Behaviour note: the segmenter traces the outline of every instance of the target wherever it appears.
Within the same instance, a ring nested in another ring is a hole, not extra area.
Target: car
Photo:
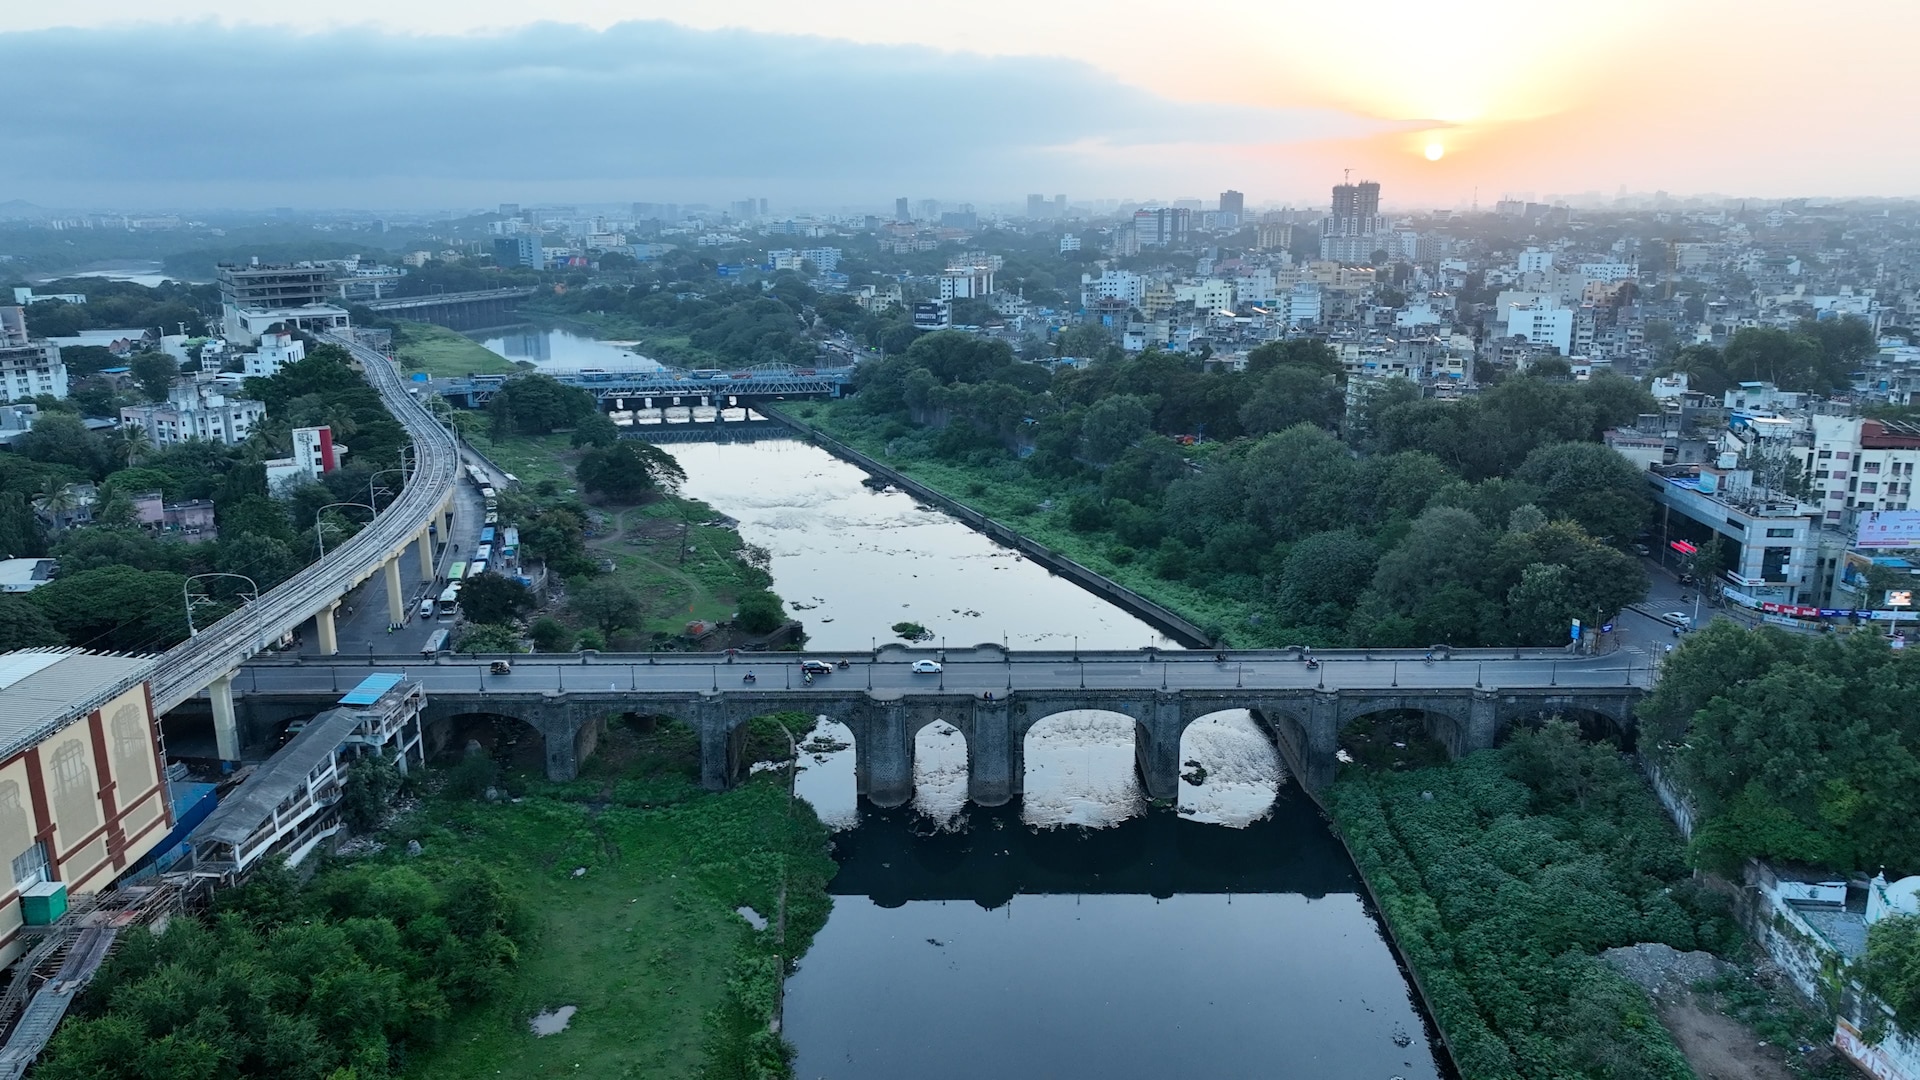
[[[1684,612],[1670,611],[1661,614],[1660,619],[1667,624],[1684,629],[1692,629],[1692,618]]]
[[[943,669],[941,663],[931,660],[918,660],[911,665],[911,669],[914,673],[921,674],[940,673]]]
[[[1650,556],[1651,550],[1648,544],[1642,543],[1636,543],[1632,545],[1632,549],[1636,555],[1644,557]]]
[[[819,675],[831,674],[834,669],[832,665],[826,662],[818,660],[805,660],[800,664],[803,673]]]

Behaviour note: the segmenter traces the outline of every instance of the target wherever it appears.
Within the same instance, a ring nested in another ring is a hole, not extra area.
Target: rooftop
[[[193,833],[194,841],[213,840],[239,845],[255,833],[283,801],[306,784],[308,778],[352,733],[365,717],[360,709],[340,707],[316,716],[284,747],[254,771],[237,790],[225,797]]]
[[[6,760],[144,680],[155,662],[149,657],[94,653],[64,647],[16,651],[0,656],[0,760]]]

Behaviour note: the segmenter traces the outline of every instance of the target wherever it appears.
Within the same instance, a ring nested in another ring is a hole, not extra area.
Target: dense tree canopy
[[[1875,633],[1855,633],[1814,638],[1765,627],[1752,631],[1718,620],[1692,635],[1669,659],[1663,678],[1639,712],[1649,731],[1642,741],[1676,766],[1702,817],[1694,842],[1701,861],[1718,868],[1736,867],[1749,856],[1796,861],[1843,871],[1871,872],[1884,866],[1892,876],[1920,872],[1920,721],[1911,704],[1920,692],[1920,658],[1911,650],[1893,650]]]

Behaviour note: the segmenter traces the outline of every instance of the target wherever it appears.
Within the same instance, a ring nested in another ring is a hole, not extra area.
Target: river
[[[881,811],[855,797],[850,732],[827,721],[815,729],[795,787],[836,831],[835,911],[788,982],[784,1030],[797,1049],[796,1077],[811,1080],[1300,1076],[1345,1080],[1416,1080],[1444,1075],[1429,1032],[1347,856],[1309,799],[1285,778],[1273,746],[1244,710],[1229,710],[1194,723],[1182,741],[1183,780],[1176,809],[1151,809],[1136,779],[1131,720],[1100,712],[1064,713],[1041,722],[1026,739],[1024,797],[1002,808],[966,804],[966,747],[953,727],[937,721],[915,736],[915,796],[910,806]],[[894,623],[919,622],[938,642],[1058,648],[1178,647],[1148,625],[898,491],[869,489],[864,473],[801,441],[666,446],[688,472],[685,491],[738,521],[742,538],[769,551],[775,586],[821,649],[865,649],[895,639]]]
[[[661,364],[634,351],[635,342],[603,340],[559,328],[528,325],[501,331],[489,331],[478,339],[484,347],[508,359],[531,363],[541,371],[575,371],[585,368],[603,368],[609,370],[648,370],[660,368]]]

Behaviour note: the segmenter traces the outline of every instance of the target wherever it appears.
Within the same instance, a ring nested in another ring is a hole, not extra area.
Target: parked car
[[[1692,629],[1692,619],[1687,613],[1676,611],[1664,612],[1660,617],[1662,621],[1673,626],[1685,629]]]
[[[1648,544],[1642,543],[1636,543],[1632,545],[1632,549],[1636,555],[1643,557],[1650,556],[1651,550]]]
[[[803,673],[808,674],[820,675],[831,674],[834,669],[832,665],[823,661],[810,659],[802,661],[801,666]]]
[[[922,674],[939,673],[943,670],[941,663],[931,660],[918,660],[911,665],[911,670],[915,673]]]

